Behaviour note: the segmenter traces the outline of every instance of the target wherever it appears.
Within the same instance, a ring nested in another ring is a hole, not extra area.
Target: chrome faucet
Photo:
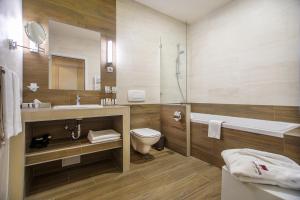
[[[79,106],[80,104],[80,97],[77,93],[76,100],[76,105]]]

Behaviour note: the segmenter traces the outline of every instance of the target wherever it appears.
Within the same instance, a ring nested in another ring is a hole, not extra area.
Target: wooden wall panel
[[[292,106],[276,106],[254,105],[249,105],[227,104],[217,104],[197,103],[193,103],[192,106],[192,112],[206,113],[209,114],[224,115],[249,118],[269,120],[280,121],[291,122],[296,123],[300,123],[300,107]]]
[[[80,95],[80,102],[83,104],[100,104],[100,99],[103,98],[115,98],[116,94],[105,94],[95,91],[75,91],[67,90],[69,91],[61,90],[45,90],[41,89],[34,93],[28,91],[23,93],[23,100],[24,102],[28,102],[33,100],[36,98],[43,102],[51,102],[53,106],[54,105],[75,105],[76,103],[76,94]]]
[[[184,105],[161,105],[160,113],[161,121],[161,131],[163,135],[164,133],[166,140],[166,147],[176,152],[180,153],[184,155],[187,155],[187,133],[186,112],[186,106]],[[180,121],[176,122],[173,118],[173,115],[175,111],[179,111],[181,112],[183,117]]]
[[[131,129],[142,128],[149,128],[160,131],[160,105],[158,104],[140,104],[138,105],[130,105],[130,127]]]
[[[36,21],[42,24],[48,34],[48,24],[49,20],[52,20],[92,30],[97,31],[101,33],[101,81],[102,91],[104,86],[116,86],[116,54],[115,48],[116,32],[116,0],[87,0],[83,1],[77,0],[23,0],[23,20],[25,24],[28,21]],[[85,97],[84,98],[83,103],[99,103],[101,98],[105,97],[116,96],[111,94],[107,95],[102,92],[91,91],[73,91],[69,90],[61,91],[48,89],[48,37],[45,43],[40,46],[47,51],[44,53],[33,53],[25,49],[24,51],[23,72],[23,79],[24,83],[23,94],[23,102],[30,102],[36,98],[46,102],[50,102],[53,104],[71,104],[77,93]],[[114,45],[114,56],[113,60],[114,72],[110,73],[106,72],[106,44],[107,40],[112,40]],[[26,86],[32,82],[36,82],[40,87],[39,91],[33,94]],[[24,45],[29,46],[28,38],[24,35]]]
[[[289,122],[300,123],[300,107],[288,106],[275,106],[273,107],[274,111],[274,120],[277,121],[282,121]]]
[[[215,146],[215,142],[212,138],[208,138],[207,135],[207,128],[201,124],[197,123],[191,123],[191,156],[195,157],[211,164],[215,164],[216,166],[217,161],[216,159],[217,155]]]
[[[289,157],[299,163],[300,163],[300,129],[293,130],[290,134],[286,134],[284,138],[281,138],[247,132],[225,128],[222,128],[222,135],[220,140],[208,138],[208,125],[204,124],[196,123],[191,123],[191,155],[197,158],[219,167],[223,166],[224,164],[221,154],[223,150],[235,148],[250,148],[258,150],[265,151],[285,155]]]
[[[300,149],[300,129],[297,129],[290,134],[286,134],[284,139],[240,131],[224,128],[222,128],[222,136],[221,140],[212,139],[207,137],[208,131],[207,125],[195,123],[191,123],[191,154],[195,157],[220,167],[224,164],[220,154],[224,149],[237,148],[251,148],[285,155],[293,159],[300,164],[300,159],[299,155]],[[196,112],[203,113],[221,115],[259,119],[276,121],[280,121],[296,123],[300,123],[300,111],[299,107],[291,106],[275,106],[253,105],[218,104],[213,104],[200,103],[196,104],[192,104],[192,112]]]

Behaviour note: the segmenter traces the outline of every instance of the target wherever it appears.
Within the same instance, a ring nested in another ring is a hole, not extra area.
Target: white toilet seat
[[[138,137],[147,137],[145,138],[149,137],[151,138],[156,137],[160,137],[161,135],[162,134],[158,131],[152,129],[146,128],[139,128],[141,129],[137,129],[131,130],[131,133]]]
[[[130,131],[131,137],[131,142],[133,149],[143,154],[145,154],[149,153],[150,150],[152,145],[159,141],[161,134],[160,132],[152,129],[146,128],[142,128],[138,129],[135,129]]]

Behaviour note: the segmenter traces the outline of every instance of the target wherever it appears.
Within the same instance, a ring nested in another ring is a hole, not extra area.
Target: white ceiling
[[[167,15],[175,18],[179,20],[184,22],[191,23],[195,22],[196,20],[206,15],[215,9],[216,9],[233,0],[135,0],[138,2],[159,11]]]

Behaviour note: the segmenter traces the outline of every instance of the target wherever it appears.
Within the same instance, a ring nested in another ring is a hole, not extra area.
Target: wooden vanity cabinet
[[[22,146],[17,148],[23,150],[23,161],[15,159],[13,162],[18,163],[22,165],[12,170],[20,170],[25,181],[14,191],[22,191],[21,197],[27,196],[31,194],[73,182],[78,180],[95,176],[99,174],[113,171],[120,172],[129,170],[130,160],[130,137],[129,133],[130,115],[130,108],[126,106],[113,106],[97,109],[76,109],[72,110],[48,109],[23,110],[22,115],[23,119],[23,133],[19,136]],[[87,137],[89,130],[105,130],[108,129],[114,129],[121,134],[121,139],[102,143],[97,143],[93,144],[88,141]],[[52,137],[47,147],[41,148],[30,148],[30,143],[33,137],[40,136],[44,134],[48,134]],[[71,133],[64,127],[73,123],[80,118],[81,132],[81,137],[76,140],[72,139]],[[72,165],[62,167],[62,160],[80,156],[80,162]]]

